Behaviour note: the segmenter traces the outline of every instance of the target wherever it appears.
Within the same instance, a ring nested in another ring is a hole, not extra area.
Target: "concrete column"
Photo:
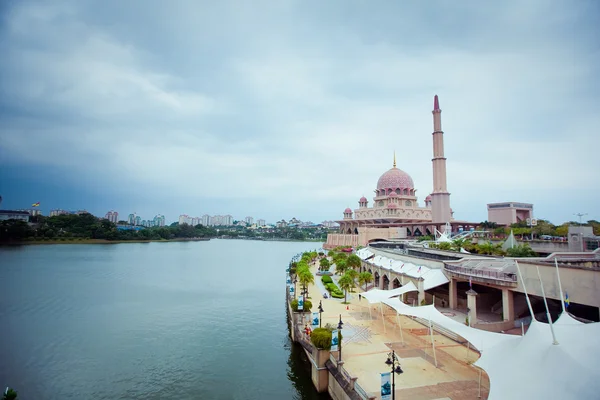
[[[456,309],[458,305],[457,302],[457,281],[453,278],[452,277],[449,283],[449,307],[452,309]]]
[[[312,360],[311,376],[313,383],[315,387],[319,393],[327,392],[328,388],[329,378],[329,372],[325,366],[326,361],[330,359],[330,351],[314,348],[311,356]]]
[[[418,278],[417,282],[418,296],[418,305],[420,306],[422,301],[425,299],[424,283],[424,279],[422,278]]]
[[[470,290],[466,292],[467,296],[467,306],[470,311],[468,317],[469,317],[470,325],[472,326],[477,323],[477,314],[476,301],[476,297],[478,294],[474,290],[470,289]]]
[[[514,315],[514,301],[513,292],[506,288],[502,290],[502,296],[503,318],[504,321],[514,321],[515,316]]]

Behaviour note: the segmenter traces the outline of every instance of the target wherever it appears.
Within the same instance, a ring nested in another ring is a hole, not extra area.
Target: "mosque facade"
[[[423,207],[419,205],[415,185],[410,175],[396,166],[395,154],[393,166],[378,179],[372,206],[364,196],[359,199],[357,209],[346,208],[343,213],[343,219],[338,221],[340,228],[340,233],[329,234],[325,248],[331,248],[339,246],[365,246],[372,241],[380,240],[408,239],[426,235],[434,235],[436,231],[444,232],[447,222],[452,227],[472,228],[474,224],[454,220],[450,202],[450,194],[447,189],[446,168],[446,158],[444,154],[444,141],[441,123],[441,113],[438,96],[435,94],[433,114],[433,157],[432,161],[433,177],[433,191],[425,199]]]

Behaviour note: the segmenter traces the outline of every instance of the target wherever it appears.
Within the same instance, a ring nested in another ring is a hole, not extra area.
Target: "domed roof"
[[[361,202],[366,202],[369,200],[365,199],[367,198],[363,196],[363,198],[362,196],[359,200],[359,202],[363,203]]]
[[[432,196],[430,195],[428,195],[425,199],[425,201],[431,201],[432,200]]]
[[[379,179],[377,183],[377,190],[386,189],[390,189],[403,188],[414,189],[414,184],[412,178],[405,172],[395,167],[393,167],[382,175]]]
[[[346,208],[344,212],[345,213],[352,213],[352,210],[350,208]]]
[[[396,197],[398,196],[396,192],[392,192],[387,196],[392,197]]]
[[[397,209],[398,207],[398,205],[394,203],[389,203],[387,206],[388,209]]]

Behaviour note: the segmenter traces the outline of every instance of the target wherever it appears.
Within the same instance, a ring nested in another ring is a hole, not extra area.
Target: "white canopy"
[[[550,325],[533,320],[526,334],[517,341],[506,342],[486,351],[475,364],[485,370],[490,378],[490,387],[489,400],[508,399],[586,399],[598,398],[600,391],[600,371],[597,364],[600,359],[600,346],[597,341],[600,336],[600,323],[583,324],[570,317],[567,313],[563,313],[553,325],[558,344],[554,346]]]
[[[417,291],[416,287],[411,281],[409,283],[399,288],[388,290],[373,289],[367,292],[361,293],[362,297],[366,298],[371,304],[378,303],[396,296],[399,296],[405,293],[412,291]]]
[[[364,260],[373,255],[375,253],[372,253],[369,249],[365,248],[364,248],[357,251],[356,254],[362,260]]]
[[[411,263],[398,260],[393,260],[389,258],[378,255],[372,259],[372,264],[379,266],[415,279],[422,278],[424,279],[424,290],[428,290],[449,282],[448,278],[446,277],[441,269],[435,269],[424,266],[415,265]]]
[[[485,331],[469,327],[442,314],[432,305],[413,307],[406,305],[398,299],[390,299],[381,301],[385,304],[395,309],[399,314],[408,315],[430,320],[431,322],[441,326],[451,331],[464,338],[480,351],[486,350],[506,342],[515,343],[522,337],[518,336],[498,333]]]
[[[441,269],[431,269],[427,274],[423,275],[424,283],[424,290],[428,290],[442,285],[449,282],[449,279],[445,275]]]

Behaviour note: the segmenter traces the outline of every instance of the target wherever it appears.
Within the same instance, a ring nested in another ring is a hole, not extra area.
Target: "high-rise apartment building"
[[[156,215],[153,220],[153,226],[156,226],[161,227],[165,226],[165,219],[164,215]]]
[[[50,211],[50,216],[53,217],[51,216],[65,215],[69,214],[69,212],[65,210],[59,209],[55,209]]]
[[[201,224],[204,226],[209,226],[210,222],[210,216],[206,214],[201,217]]]
[[[105,216],[106,219],[113,223],[117,223],[118,221],[118,212],[114,211],[110,210],[112,211],[107,212]]]
[[[261,227],[266,225],[266,221],[263,219],[258,219],[256,223],[257,225],[257,226]]]
[[[245,218],[245,222],[249,225],[252,225],[254,221],[254,218],[250,216],[248,216]]]
[[[222,225],[226,226],[230,226],[233,225],[233,217],[230,215],[226,215],[222,217]]]
[[[179,216],[179,220],[178,221],[179,225],[188,224],[188,225],[191,224],[192,220],[188,215],[184,214]]]
[[[193,217],[191,220],[191,224],[192,226],[196,226],[200,224],[201,222],[201,218],[197,217]]]
[[[127,221],[129,225],[135,225],[135,222],[136,214],[134,213],[130,214],[129,213],[128,219]]]

